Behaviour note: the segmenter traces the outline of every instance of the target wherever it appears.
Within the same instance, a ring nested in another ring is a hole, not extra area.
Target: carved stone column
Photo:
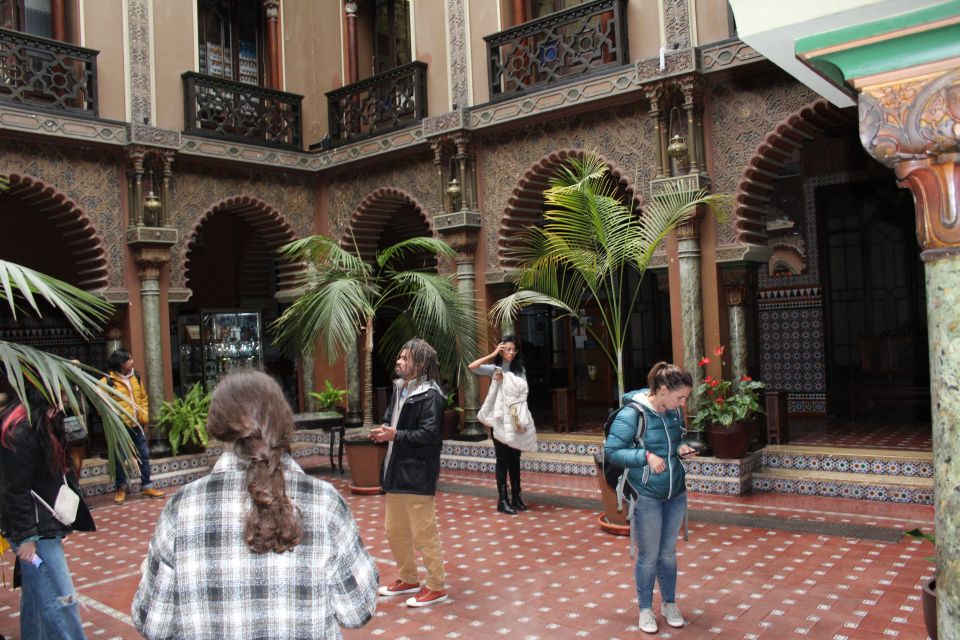
[[[307,412],[312,412],[316,410],[316,400],[309,394],[316,389],[314,373],[315,355],[313,350],[303,350],[300,354],[300,362],[303,390],[304,410]]]
[[[469,139],[467,135],[458,133],[453,136],[453,145],[455,149],[452,178],[457,178],[460,186],[460,196],[446,198],[444,214],[434,216],[434,228],[457,252],[457,280],[459,293],[475,313],[476,289],[475,258],[481,223],[480,213],[476,209],[476,181],[474,159],[469,152]],[[463,396],[462,402],[464,410],[464,427],[460,434],[461,439],[480,440],[486,437],[485,431],[476,418],[479,407],[478,386],[474,375],[466,375],[459,381]],[[441,142],[434,145],[436,151],[435,158],[442,181],[444,174],[442,153],[445,145]]]
[[[279,11],[280,0],[263,0],[263,7],[266,20],[266,51],[267,77],[267,86],[276,90],[282,89],[282,77],[280,47]]]
[[[361,389],[359,354],[359,342],[348,351],[346,358],[347,387],[348,395],[348,410],[345,422],[346,428],[360,428],[363,424],[363,414],[360,389]]]
[[[910,189],[914,196],[918,239],[925,270],[933,432],[934,490],[938,575],[936,587],[939,637],[943,640],[957,640],[960,635],[960,466],[955,463],[960,457],[960,393],[956,390],[960,376],[960,230],[960,70],[954,69],[944,73],[935,73],[863,88],[859,102],[861,142],[878,161],[894,168],[900,185]]]
[[[358,82],[359,78],[358,55],[357,26],[357,2],[353,0],[347,0],[344,4],[344,8],[347,25],[347,84],[352,84]]]
[[[701,383],[702,369],[698,364],[703,355],[704,330],[703,323],[701,261],[699,230],[704,214],[702,207],[691,220],[677,228],[680,293],[681,322],[683,343],[683,359],[682,366],[693,375],[694,390]],[[705,178],[697,173],[692,175],[658,179],[651,181],[651,196],[656,197],[669,188],[667,184],[673,184],[672,190],[689,191],[693,193],[710,185]],[[688,411],[691,415],[696,411],[696,396],[692,395],[687,403]]]
[[[723,272],[723,281],[728,307],[729,335],[729,355],[734,379],[739,379],[744,376],[748,375],[748,343],[746,325],[746,313],[745,308],[751,292],[756,288],[756,269],[741,265],[725,268]]]
[[[133,253],[139,274],[145,353],[145,382],[150,403],[150,424],[155,426],[161,404],[165,396],[164,389],[163,355],[161,337],[160,296],[160,271],[170,260],[169,247],[161,246],[139,245]],[[166,435],[154,426],[151,429],[152,448],[161,456],[170,453],[166,440]]]

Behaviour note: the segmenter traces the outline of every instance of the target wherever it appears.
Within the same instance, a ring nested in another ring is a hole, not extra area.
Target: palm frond
[[[379,267],[383,268],[396,258],[401,258],[406,255],[426,252],[441,257],[456,258],[456,251],[441,239],[432,237],[413,237],[395,243],[377,254],[377,263]]]
[[[279,254],[290,259],[304,261],[315,269],[321,271],[334,271],[352,274],[357,278],[368,277],[372,274],[372,267],[364,261],[357,250],[352,251],[344,248],[331,238],[321,235],[315,235],[293,241],[283,246],[278,250]]]
[[[312,288],[301,296],[270,325],[277,345],[288,353],[293,353],[299,350],[312,350],[314,343],[318,338],[330,364],[341,358],[351,346],[355,345],[363,323],[376,312],[370,300],[368,283],[361,280],[344,277],[340,279],[322,279]]]
[[[74,392],[74,386],[87,399],[102,418],[107,445],[108,471],[111,477],[115,477],[115,463],[118,459],[125,464],[138,456],[121,415],[136,420],[119,401],[124,400],[124,396],[110,385],[99,382],[100,372],[86,365],[79,365],[59,356],[27,346],[0,340],[0,357],[5,375],[15,394],[29,412],[30,408],[28,387],[33,387],[40,395],[46,404],[62,408],[67,405],[78,415],[83,415],[78,394]]]
[[[38,317],[43,315],[38,303],[38,297],[44,300],[51,306],[62,314],[76,331],[88,339],[93,337],[93,328],[99,327],[111,314],[113,310],[112,305],[83,290],[34,270],[5,260],[0,260],[0,299],[7,302],[13,316],[16,320],[18,308],[17,300],[22,300]]]
[[[562,310],[570,317],[577,318],[578,314],[576,310],[558,299],[543,293],[528,289],[521,289],[497,301],[490,309],[489,315],[496,327],[503,327],[512,323],[521,309],[533,305],[547,305]]]

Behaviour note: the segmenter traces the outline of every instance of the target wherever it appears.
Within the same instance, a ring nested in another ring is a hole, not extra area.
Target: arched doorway
[[[791,438],[800,443],[864,446],[880,446],[893,417],[918,433],[929,432],[929,395],[924,288],[909,194],[897,188],[895,176],[868,156],[859,143],[855,110],[840,110],[820,100],[787,117],[768,136],[749,163],[737,197],[737,225],[746,228],[762,213],[766,216],[768,243],[775,250],[758,274],[758,328],[761,379],[772,387],[789,391],[788,409],[791,415]]]
[[[386,187],[375,190],[363,199],[351,217],[349,225],[340,240],[341,246],[350,250],[356,250],[365,262],[377,269],[376,260],[377,254],[396,243],[412,238],[433,236],[432,217],[416,200],[402,190]],[[385,411],[389,396],[396,354],[383,352],[381,337],[404,311],[402,302],[378,311],[374,324],[374,345],[371,366],[374,395],[374,419],[378,419]],[[418,252],[402,256],[389,266],[399,271],[416,270],[437,271],[437,260],[431,253]]]
[[[95,294],[105,289],[109,280],[109,265],[103,241],[90,220],[77,204],[55,188],[30,176],[10,175],[10,188],[0,193],[0,255],[4,259],[36,270]],[[67,320],[58,311],[41,306],[43,318],[18,314],[15,320],[4,305],[0,311],[0,333],[4,339],[27,345],[68,358],[73,358],[102,370],[106,364],[106,344],[102,335],[88,341],[74,331]]]
[[[585,304],[578,322],[560,318],[553,308],[546,306],[530,306],[520,313],[516,328],[528,365],[530,388],[529,403],[538,425],[551,425],[560,412],[555,405],[566,395],[556,392],[563,388],[574,390],[578,417],[575,422],[581,427],[601,423],[608,409],[618,404],[614,371],[602,350],[586,330],[587,324],[599,332],[597,307],[603,300],[592,300]],[[634,289],[640,286],[640,293],[630,318],[631,334],[625,350],[624,373],[628,389],[644,385],[646,371],[652,363],[670,356],[670,323],[667,293],[658,289],[653,275],[639,282],[635,273],[623,286]],[[506,272],[520,267],[514,251],[520,244],[525,228],[542,225],[545,209],[544,194],[557,170],[572,158],[582,157],[583,150],[567,149],[548,154],[523,174],[508,201],[497,237],[497,256],[500,267]],[[618,167],[606,160],[609,171],[608,177],[621,201],[632,203],[636,215],[640,215],[640,205],[633,186]]]
[[[211,206],[196,223],[187,241],[184,279],[192,292],[190,299],[171,314],[174,385],[184,394],[194,384],[199,383],[209,390],[231,369],[249,366],[261,369],[279,381],[292,407],[298,408],[298,378],[295,360],[274,347],[266,327],[282,313],[283,305],[277,295],[289,288],[298,267],[277,257],[277,248],[295,239],[295,235],[280,213],[263,202],[251,197],[233,197]]]

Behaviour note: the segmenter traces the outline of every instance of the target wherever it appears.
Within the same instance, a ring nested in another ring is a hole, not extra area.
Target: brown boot
[[[119,505],[125,503],[126,495],[126,488],[122,487],[117,489],[115,495],[114,502]]]
[[[142,494],[148,497],[153,498],[161,498],[165,497],[165,493],[157,489],[150,487],[152,488],[144,489],[142,490]]]

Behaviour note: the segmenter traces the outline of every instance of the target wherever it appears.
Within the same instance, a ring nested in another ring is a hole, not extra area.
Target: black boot
[[[497,511],[510,515],[515,515],[517,513],[511,505],[507,498],[507,488],[505,480],[504,482],[498,482],[498,486],[499,498],[497,506]]]
[[[528,511],[529,508],[521,499],[519,490],[513,492],[512,496],[511,505],[515,511]]]

